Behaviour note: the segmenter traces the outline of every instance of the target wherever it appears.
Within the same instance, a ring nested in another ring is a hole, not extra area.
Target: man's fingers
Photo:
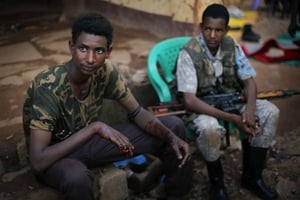
[[[182,159],[182,155],[179,149],[178,145],[177,144],[175,148],[174,146],[174,149],[178,159]]]
[[[118,146],[119,150],[121,153],[126,155],[127,156],[131,156],[133,155],[133,151],[134,147],[130,142],[127,137],[124,136],[120,134],[115,137],[115,141],[114,143]]]
[[[118,147],[120,148],[119,149],[121,153],[126,155],[127,156],[132,156],[133,154],[133,148],[129,147],[131,146],[122,145]]]
[[[181,158],[179,157],[177,158],[181,159],[181,162],[179,166],[180,168],[184,166],[189,160],[191,156],[189,148],[189,145],[185,143],[183,143],[182,145],[181,143],[180,150],[183,150],[181,151],[180,152]],[[183,157],[181,152],[185,153],[184,154],[184,155]]]
[[[184,166],[190,159],[190,153],[186,153],[179,166],[180,168]]]

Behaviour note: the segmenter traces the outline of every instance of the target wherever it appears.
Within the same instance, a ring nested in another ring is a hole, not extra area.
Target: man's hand
[[[108,140],[117,145],[121,153],[129,157],[134,155],[133,154],[134,146],[131,144],[127,137],[122,134],[118,131],[109,126],[105,125],[102,125],[98,132],[101,137]]]
[[[261,130],[259,125],[256,121],[255,123],[255,117],[254,119],[254,123],[252,122],[254,124],[248,123],[251,122],[251,118],[247,118],[245,115],[245,113],[244,112],[241,116],[239,115],[235,115],[234,118],[233,122],[238,128],[244,132],[249,134],[252,137],[258,135]]]
[[[243,114],[242,112],[242,122],[248,127],[250,131],[250,135],[252,136],[256,136],[261,131],[259,123],[256,117],[254,112],[248,111],[247,108]]]
[[[189,147],[188,143],[187,143],[180,138],[175,135],[172,135],[170,139],[170,144],[173,149],[175,152],[179,160],[181,160],[181,161],[178,167],[181,168],[190,160],[191,156]],[[185,154],[183,155],[182,156],[182,151]]]

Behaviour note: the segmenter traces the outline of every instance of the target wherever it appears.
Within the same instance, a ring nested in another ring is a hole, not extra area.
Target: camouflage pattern
[[[221,140],[225,134],[225,130],[218,122],[215,118],[210,116],[204,115],[198,115],[189,126],[194,130],[197,137],[196,141],[198,149],[200,150],[204,157],[208,161],[213,161],[217,160],[220,156],[220,150]],[[276,132],[276,128],[278,124],[279,114],[279,109],[275,105],[270,102],[266,100],[262,100],[258,99],[256,102],[256,116],[258,116],[261,128],[261,132],[256,136],[251,139],[251,146],[255,147],[268,148],[270,147],[273,141]],[[237,106],[240,112],[243,112],[245,109],[245,104],[241,104]],[[243,138],[247,135],[242,135]]]
[[[270,102],[266,100],[257,100],[256,105],[256,115],[258,116],[260,125],[262,129],[260,134],[255,137],[252,138],[251,142],[251,146],[255,147],[268,148],[270,147],[273,141],[275,136],[279,118],[280,112],[280,111],[275,105]],[[244,105],[243,110],[246,109]]]
[[[199,135],[197,136],[196,140],[196,143],[198,148],[204,157],[206,161],[213,161],[217,160],[220,156],[221,138],[225,136],[226,130],[226,129],[219,124],[217,119],[213,117],[206,115],[198,115],[193,121],[192,125],[195,129],[195,133]]]
[[[65,139],[82,128],[86,126],[91,122],[98,121],[104,98],[119,100],[127,97],[130,93],[129,87],[127,87],[123,78],[109,60],[106,60],[105,64],[96,72],[92,76],[91,89],[87,97],[83,100],[79,100],[73,95],[70,83],[68,78],[66,64],[59,65],[51,67],[47,70],[42,72],[33,80],[28,89],[26,98],[23,109],[23,125],[26,138],[28,138],[31,129],[39,129],[53,132],[52,143],[58,142]]]
[[[224,57],[222,61],[223,66],[222,83],[223,84],[215,85],[216,79],[214,75],[213,69],[210,67],[209,62],[203,51],[203,49],[196,38],[192,39],[182,48],[187,51],[192,59],[196,70],[198,83],[197,95],[198,97],[212,93],[236,92],[241,90],[241,86],[239,83],[236,70],[237,67],[235,63],[235,44],[232,38],[225,36],[221,44],[221,50],[224,54]]]

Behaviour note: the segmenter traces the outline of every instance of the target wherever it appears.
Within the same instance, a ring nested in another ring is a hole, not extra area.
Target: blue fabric
[[[125,160],[119,161],[113,163],[114,165],[114,166],[118,167],[122,167],[128,165],[126,164],[132,163],[138,165],[144,164],[147,163],[147,160],[145,156],[143,155],[139,155]]]

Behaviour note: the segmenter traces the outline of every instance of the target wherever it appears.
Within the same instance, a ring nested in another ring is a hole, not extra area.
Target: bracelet
[[[134,111],[128,114],[128,117],[130,121],[133,121],[137,115],[138,115],[141,110],[141,106],[139,105]]]

